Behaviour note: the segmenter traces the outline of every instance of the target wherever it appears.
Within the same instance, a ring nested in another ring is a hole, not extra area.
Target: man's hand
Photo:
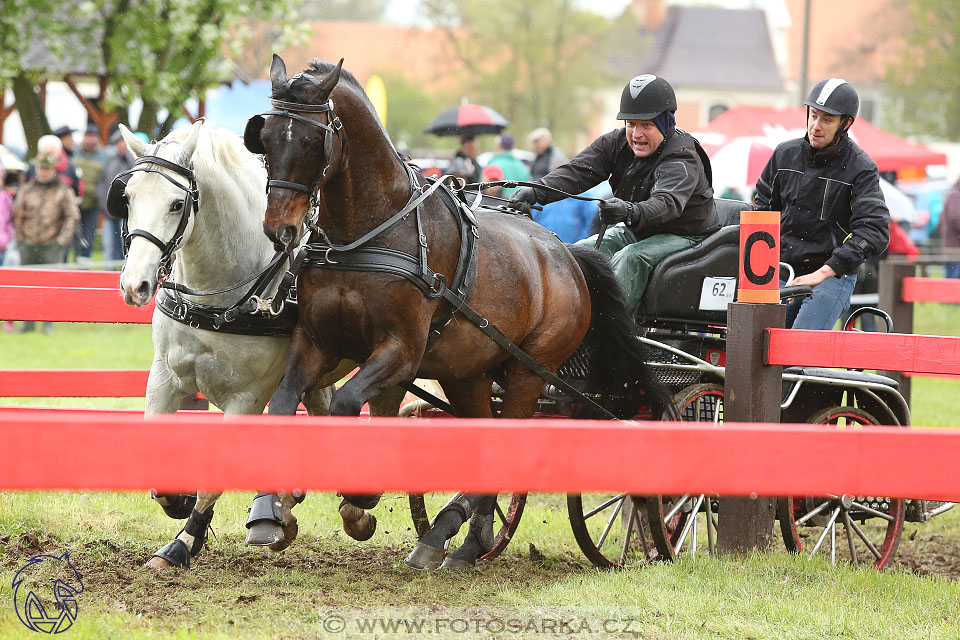
[[[629,226],[633,224],[636,211],[634,204],[617,198],[612,198],[599,202],[599,215],[601,222],[607,225],[613,225],[621,222],[625,222]]]
[[[537,195],[535,189],[527,186],[523,186],[518,188],[512,195],[509,201],[510,207],[519,211],[525,215],[530,216],[531,206],[537,204]]]
[[[793,278],[784,286],[808,285],[813,289],[828,278],[838,275],[833,268],[828,265],[825,265],[813,273]]]

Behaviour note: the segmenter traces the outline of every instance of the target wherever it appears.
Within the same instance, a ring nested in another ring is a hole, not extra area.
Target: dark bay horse
[[[389,387],[421,376],[438,380],[458,417],[491,418],[491,385],[496,380],[503,388],[501,417],[530,418],[545,381],[481,330],[491,325],[551,373],[575,352],[588,335],[593,354],[588,383],[602,395],[627,397],[618,411],[627,418],[643,403],[658,417],[667,401],[648,368],[619,287],[604,256],[585,248],[565,246],[555,235],[527,218],[484,209],[466,213],[401,160],[358,81],[341,67],[314,60],[306,70],[289,78],[283,60],[274,54],[271,70],[273,110],[250,119],[244,137],[249,150],[267,155],[269,182],[264,231],[280,250],[294,246],[306,213],[316,207],[315,252],[297,278],[300,314],[293,336],[283,383],[293,398],[311,389],[344,357],[365,363],[334,395],[330,408],[331,415],[358,415],[362,404]],[[471,565],[490,545],[495,497],[470,494],[444,508],[405,562],[415,568]],[[443,544],[469,519],[472,523],[465,543],[444,561]],[[359,252],[354,267],[343,267]],[[475,268],[467,265],[475,253]]]

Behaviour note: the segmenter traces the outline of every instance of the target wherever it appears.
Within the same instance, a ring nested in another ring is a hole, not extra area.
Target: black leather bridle
[[[276,116],[298,121],[322,129],[331,135],[324,137],[326,163],[317,179],[310,185],[268,178],[267,193],[272,188],[281,188],[302,192],[314,199],[321,184],[328,176],[333,165],[333,136],[336,136],[339,152],[342,156],[343,144],[342,124],[334,109],[334,104],[332,99],[321,105],[300,104],[271,99],[272,110],[254,115],[248,122],[244,135],[245,144],[251,152],[264,154],[265,152],[259,139],[259,133],[263,126],[265,116]],[[301,113],[316,114],[328,113],[327,123],[300,114]]]
[[[131,174],[138,172],[156,173],[186,193],[178,225],[171,239],[165,242],[148,231],[141,229],[128,230],[127,216],[123,218],[122,234],[125,255],[129,250],[133,237],[143,237],[161,250],[161,258],[157,269],[158,282],[168,278],[171,272],[174,253],[181,243],[191,215],[199,210],[199,195],[193,167],[185,167],[155,155],[140,156],[135,162],[133,168],[118,175],[114,180],[126,183]],[[186,186],[164,172],[152,167],[152,164],[164,168],[186,178],[189,182]]]

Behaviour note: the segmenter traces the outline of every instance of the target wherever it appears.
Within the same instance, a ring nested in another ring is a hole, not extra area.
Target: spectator
[[[720,195],[719,197],[724,199],[737,200],[747,202],[747,200],[741,193],[737,188],[730,186],[725,189]]]
[[[941,243],[944,253],[951,254],[960,252],[960,179],[959,177],[952,187],[944,194],[943,205],[939,223]],[[946,262],[946,278],[960,278],[960,261]]]
[[[463,176],[468,183],[476,183],[480,181],[481,173],[480,165],[477,159],[477,150],[475,140],[473,136],[462,136],[460,139],[460,146],[454,158],[463,160],[463,165],[466,169],[467,173]]]
[[[75,151],[75,147],[74,140],[72,135],[76,130],[68,126],[62,126],[53,131],[53,135],[60,139],[62,148],[69,158],[73,158]]]
[[[786,327],[820,330],[832,329],[842,313],[849,305],[860,265],[886,248],[889,241],[889,214],[880,185],[877,165],[848,137],[848,131],[858,113],[859,97],[854,88],[842,79],[830,78],[816,83],[804,104],[807,108],[807,135],[779,144],[763,170],[757,184],[756,206],[760,210],[781,211],[781,260],[791,265],[797,275],[785,285],[810,285],[814,295],[787,304]]]
[[[120,131],[116,130],[111,134],[110,141],[113,146],[113,152],[108,154],[97,183],[97,201],[99,210],[105,212],[107,195],[113,179],[119,174],[132,168],[135,160],[134,156],[129,151]],[[104,259],[110,261],[123,260],[124,256],[121,228],[122,222],[118,219],[105,215],[102,231],[102,239]]]
[[[503,134],[497,138],[497,152],[490,159],[487,166],[495,165],[501,168],[503,176],[502,180],[515,181],[530,181],[531,173],[523,162],[512,152],[515,142],[514,137],[509,134]],[[502,188],[502,196],[510,196],[516,189],[514,188]]]
[[[13,208],[13,217],[21,262],[25,265],[58,263],[72,238],[80,218],[79,210],[73,193],[57,176],[56,168],[61,158],[51,152],[37,156],[34,160],[35,176],[19,190]],[[25,322],[20,331],[34,331],[34,322]],[[52,333],[52,326],[49,322],[44,324],[44,333]]]
[[[0,193],[0,265],[3,265],[6,251],[8,246],[12,243],[15,233],[12,218],[12,213],[13,201],[11,196],[5,188]],[[5,185],[6,177],[6,173],[2,166],[0,166],[0,179]]]
[[[74,162],[82,173],[85,184],[90,186],[86,188],[79,205],[81,216],[81,231],[76,237],[73,244],[75,261],[90,260],[101,213],[98,204],[96,186],[108,156],[107,151],[100,146],[100,129],[96,124],[90,123],[85,130],[80,149],[74,155]]]
[[[65,152],[61,139],[54,135],[44,135],[39,138],[37,145],[38,149],[37,156],[52,154],[59,159],[56,169],[56,173],[62,182],[72,189],[77,199],[83,196],[85,187],[81,176],[76,167]],[[25,182],[29,182],[35,175],[34,167],[30,166],[25,177]]]
[[[498,165],[490,163],[482,171],[482,182],[495,182],[504,180],[504,170]],[[491,196],[497,198],[503,198],[504,194],[504,188],[500,185],[488,187],[482,191],[485,196]]]
[[[608,179],[615,197],[600,202],[599,214],[603,223],[611,226],[602,239],[599,249],[611,257],[614,271],[626,294],[628,307],[639,307],[651,272],[657,263],[670,254],[693,245],[720,228],[711,186],[709,158],[692,136],[675,126],[676,97],[673,88],[665,79],[644,73],[631,79],[623,89],[617,118],[626,125],[601,136],[569,162],[548,173],[539,182],[567,193],[580,193]],[[512,197],[513,204],[549,203],[562,197],[551,191],[523,186]],[[579,242],[592,248],[597,244],[597,238],[588,238]]]
[[[553,145],[552,134],[548,129],[541,127],[534,130],[528,135],[528,139],[531,143],[536,157],[532,165],[530,172],[533,180],[538,180],[553,170],[567,162],[568,158]]]

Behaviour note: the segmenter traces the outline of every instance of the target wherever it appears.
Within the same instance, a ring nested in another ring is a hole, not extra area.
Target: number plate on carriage
[[[734,297],[736,286],[736,277],[705,277],[702,286],[699,309],[706,311],[726,311],[728,303],[734,302]]]

